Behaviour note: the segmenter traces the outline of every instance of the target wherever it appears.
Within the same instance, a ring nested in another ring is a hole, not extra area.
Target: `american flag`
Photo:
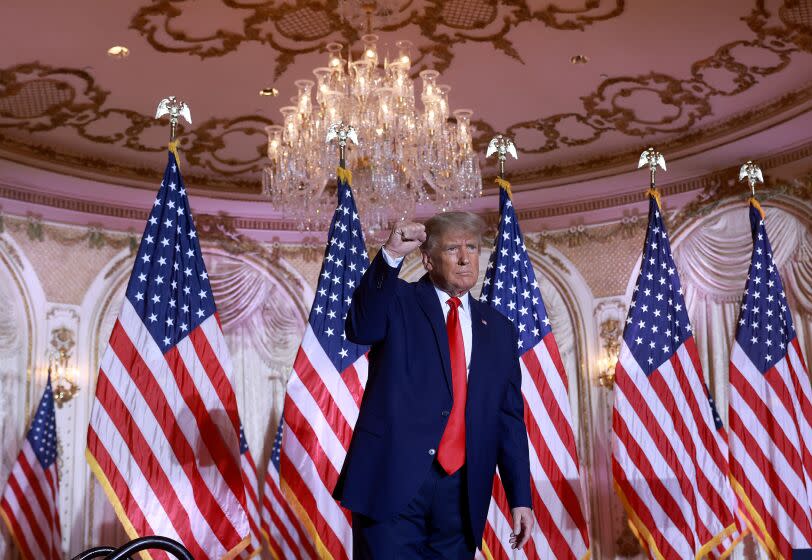
[[[773,259],[761,208],[753,199],[749,210],[753,242],[753,251],[730,361],[730,389],[729,412],[730,436],[730,464],[734,487],[742,500],[752,528],[771,558],[792,558],[792,549],[812,547],[812,402],[812,391],[780,277]]]
[[[274,560],[294,559],[299,560],[313,560],[318,559],[311,538],[297,515],[290,506],[281,489],[279,475],[282,439],[284,427],[283,419],[280,420],[273,444],[269,465],[265,476],[261,515],[261,529]]]
[[[240,427],[240,449],[241,471],[246,494],[246,509],[250,530],[250,543],[238,557],[246,559],[250,558],[260,553],[261,549],[260,530],[260,520],[259,491],[256,465],[251,453],[242,427]]]
[[[537,523],[524,550],[515,554],[510,547],[509,539],[512,531],[512,518],[500,478],[496,476],[484,537],[484,550],[494,558],[533,558],[580,559],[589,555],[589,538],[587,524],[582,508],[579,466],[570,407],[567,378],[534,271],[529,259],[509,192],[509,184],[500,182],[500,219],[495,249],[491,256],[483,283],[481,298],[510,319],[517,328],[527,431],[530,454],[532,504]]]
[[[656,192],[651,190],[648,226],[640,272],[631,302],[616,370],[613,418],[613,471],[615,486],[635,531],[653,558],[682,559],[712,555],[733,545],[737,528],[735,515],[737,500],[728,481],[727,447],[720,421],[715,413],[704,378]]]
[[[338,202],[328,234],[328,242],[315,296],[305,333],[288,383],[284,407],[284,433],[280,463],[281,486],[295,510],[301,513],[306,526],[312,530],[316,549],[321,558],[346,559],[352,556],[351,516],[331,496],[348,449],[367,377],[367,347],[356,345],[345,339],[344,322],[354,291],[369,263],[357,210],[350,187],[351,174],[343,169],[338,170]]]
[[[240,466],[240,424],[232,381],[232,364],[220,325],[175,152],[171,148],[164,176],[144,231],[122,306],[101,362],[88,432],[87,459],[131,538],[156,534],[181,541],[196,559],[222,558],[245,547],[250,530],[245,510],[245,491]],[[160,551],[154,557],[167,558]]]
[[[8,526],[10,533],[24,560],[58,560],[62,558],[60,521],[58,510],[58,485],[55,411],[53,393],[49,374],[46,386],[17,459],[10,473],[0,504],[0,513]]]

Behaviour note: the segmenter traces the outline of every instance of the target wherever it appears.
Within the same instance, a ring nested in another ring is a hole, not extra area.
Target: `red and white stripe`
[[[57,495],[58,483],[56,463],[44,470],[40,464],[29,441],[25,438],[17,460],[12,469],[0,503],[0,511],[19,550],[25,560],[58,560],[62,558],[61,541],[61,533]]]
[[[485,531],[484,540],[492,558],[568,559],[579,560],[589,555],[589,538],[586,518],[583,512],[579,466],[565,370],[552,331],[538,344],[521,356],[522,389],[530,455],[531,495],[536,524],[531,534],[531,541],[522,551],[515,551],[510,548],[509,538],[512,531],[512,518],[504,491],[498,476],[494,479],[494,488]]]
[[[725,539],[736,524],[736,498],[728,481],[727,447],[722,433],[717,431],[693,338],[689,338],[649,376],[645,374],[624,342],[616,369],[613,420],[613,471],[616,487],[625,501],[637,528],[648,546],[651,557],[678,560],[697,557],[700,552],[714,554],[720,539]]]
[[[288,497],[297,502],[307,527],[311,528],[318,553],[321,558],[348,559],[352,556],[351,518],[349,512],[340,507],[331,495],[336,483],[347,452],[358,413],[367,376],[367,357],[362,356],[344,372],[338,372],[308,325],[294,364],[294,370],[288,382],[284,408],[285,431],[283,436],[280,473],[282,486]]]
[[[112,501],[120,505],[131,536],[160,535],[181,541],[197,559],[222,558],[241,546],[250,529],[245,510],[245,489],[240,468],[239,447],[239,420],[231,376],[232,368],[225,340],[215,315],[208,318],[165,354],[161,351],[129,301],[125,299],[100,366],[95,399],[88,432],[88,459]],[[154,553],[155,557],[167,557],[161,553]]]
[[[260,516],[259,489],[257,477],[257,470],[252,456],[250,450],[246,450],[241,456],[241,471],[246,493],[246,510],[250,531],[250,543],[240,555],[239,558],[248,559],[260,553],[262,546],[260,535],[261,520]]]
[[[264,489],[262,498],[261,529],[274,560],[314,560],[318,558],[310,536],[280,488],[279,473],[270,465],[264,481]]]
[[[731,473],[756,534],[772,558],[792,558],[792,548],[812,548],[812,425],[812,388],[796,337],[788,346],[786,355],[763,375],[736,341],[732,350],[730,364],[730,398],[729,409]]]

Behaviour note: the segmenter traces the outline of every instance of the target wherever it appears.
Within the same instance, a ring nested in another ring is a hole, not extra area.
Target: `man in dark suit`
[[[534,520],[530,506],[529,462],[515,327],[503,316],[469,294],[478,279],[480,246],[485,223],[478,216],[461,211],[439,214],[423,224],[398,223],[363,277],[354,294],[346,322],[346,338],[356,343],[370,345],[368,379],[355,430],[334,494],[353,514],[354,559],[472,558],[482,538],[497,464],[513,514],[513,546],[520,549],[528,541]],[[414,284],[397,279],[403,258],[420,246],[426,275]]]

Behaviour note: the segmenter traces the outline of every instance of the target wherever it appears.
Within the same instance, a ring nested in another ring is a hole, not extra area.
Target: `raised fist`
[[[384,247],[389,255],[395,258],[404,257],[422,244],[426,238],[425,228],[423,224],[411,222],[398,222],[394,226]]]

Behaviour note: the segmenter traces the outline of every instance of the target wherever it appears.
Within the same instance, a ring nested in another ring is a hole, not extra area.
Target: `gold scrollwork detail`
[[[806,47],[796,27],[782,25],[783,20],[773,21],[774,25],[766,25],[765,18],[758,6],[745,19],[755,38],[732,41],[720,46],[711,56],[692,63],[689,77],[682,79],[656,72],[634,76],[607,77],[593,93],[582,97],[583,111],[578,113],[561,113],[515,123],[507,127],[506,134],[527,140],[517,149],[528,154],[546,153],[565,147],[590,144],[609,132],[618,131],[626,135],[640,138],[660,133],[692,134],[694,140],[696,124],[713,115],[711,101],[718,96],[735,96],[752,88],[764,77],[783,71],[791,62],[793,55]],[[481,120],[476,122],[474,141],[476,149],[482,151],[495,132],[493,127]],[[542,177],[548,170],[534,170],[528,173],[534,178]],[[650,108],[652,99],[659,103],[659,110]],[[642,106],[648,106],[645,116],[637,110]],[[742,118],[734,118],[730,124],[742,124]],[[645,104],[637,102],[644,98],[649,102]],[[595,166],[592,161],[586,165]]]
[[[17,131],[44,132],[66,127],[74,129],[80,137],[91,142],[121,147],[141,153],[160,152],[166,149],[164,145],[151,140],[154,128],[165,129],[165,124],[147,115],[123,108],[103,107],[109,92],[101,88],[90,74],[80,69],[56,68],[35,62],[0,69],[0,130],[7,129],[9,135],[0,135],[0,142],[18,148],[23,146],[41,157],[56,161],[67,159],[82,166],[115,172],[119,169],[138,174],[139,170],[121,166],[107,160],[62,154],[47,146],[27,145],[17,135]],[[210,185],[212,177],[229,178],[256,176],[263,166],[265,138],[264,127],[274,122],[260,115],[247,115],[234,118],[211,118],[192,128],[180,126],[178,138],[185,155],[190,164],[205,172],[209,180],[198,181],[195,174],[191,175],[197,185]],[[228,155],[230,138],[237,135],[256,138],[256,149],[240,159]],[[254,192],[257,188],[256,181],[244,182],[246,187]],[[229,182],[239,187],[244,184],[237,180]]]
[[[244,43],[252,42],[272,47],[276,56],[274,72],[277,77],[284,73],[299,55],[320,51],[330,40],[350,44],[357,41],[360,23],[348,20],[345,1],[292,0],[282,3],[259,3],[224,0],[223,4],[231,12],[221,20],[237,22],[237,31],[214,24],[209,30],[195,34],[185,29],[184,17],[194,2],[186,1],[159,0],[139,9],[129,26],[140,33],[159,52],[184,52],[205,58],[220,57],[235,51]],[[519,24],[537,20],[552,28],[562,30],[582,30],[593,24],[619,16],[625,9],[625,0],[585,0],[575,7],[560,7],[554,3],[547,3],[535,10],[524,0],[512,0],[496,3],[479,0],[402,0],[387,5],[385,14],[376,14],[376,29],[393,32],[413,24],[420,29],[422,43],[417,45],[420,56],[414,65],[417,70],[430,66],[440,71],[447,69],[454,57],[453,46],[468,41],[487,42],[510,57],[522,60],[507,34]]]

